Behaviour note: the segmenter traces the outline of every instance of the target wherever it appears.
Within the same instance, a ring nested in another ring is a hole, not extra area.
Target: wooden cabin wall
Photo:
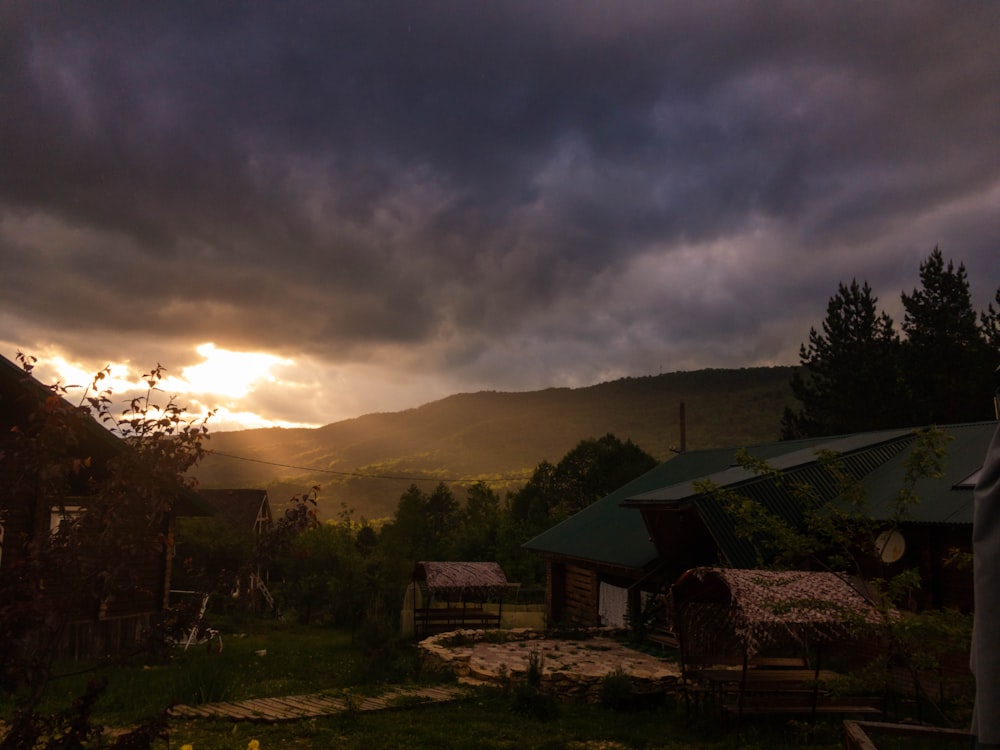
[[[550,618],[555,623],[590,627],[598,624],[598,602],[599,578],[597,570],[591,567],[567,561],[551,560],[548,564],[547,585],[547,601]]]

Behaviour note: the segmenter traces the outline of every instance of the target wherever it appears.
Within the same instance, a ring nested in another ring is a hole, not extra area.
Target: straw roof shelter
[[[416,563],[407,596],[411,599],[414,635],[418,638],[439,632],[467,628],[495,628],[500,626],[504,593],[507,587],[507,579],[500,565],[494,562],[421,562]],[[488,609],[485,605],[491,599],[497,605]]]
[[[413,580],[418,583],[422,583],[431,595],[449,600],[468,600],[481,601],[502,595],[507,585],[507,579],[500,565],[495,562],[435,562],[421,561],[416,564],[413,574]]]
[[[884,616],[865,594],[844,576],[826,572],[746,570],[702,567],[686,571],[672,588],[674,615],[685,665],[743,662],[768,649],[795,649],[802,652],[811,644],[853,640],[875,629]]]

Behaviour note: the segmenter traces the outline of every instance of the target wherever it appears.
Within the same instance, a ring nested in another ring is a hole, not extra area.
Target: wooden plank
[[[319,715],[317,711],[305,701],[300,700],[296,698],[270,698],[266,700],[266,704],[275,715],[284,718],[301,718]]]
[[[903,724],[869,721],[860,721],[856,722],[866,733],[870,730],[874,733],[882,733],[902,737],[908,737],[916,739],[931,739],[935,738],[960,740],[965,739],[973,739],[974,735],[962,730],[919,725]]]
[[[331,696],[325,696],[317,694],[306,695],[295,696],[295,700],[299,701],[303,705],[314,711],[319,715],[338,712],[344,710],[346,706],[345,700]]]
[[[465,689],[459,689],[443,687],[432,687],[422,688],[417,690],[401,691],[399,694],[403,696],[413,696],[441,700],[450,700],[466,694]]]
[[[236,702],[225,702],[195,706],[180,705],[173,707],[171,714],[180,718],[204,719],[221,718],[257,721],[289,721],[313,716],[330,715],[347,711],[347,702],[337,697],[317,694],[295,696],[259,698]],[[384,710],[393,707],[399,698],[414,697],[429,703],[434,703],[455,700],[466,695],[467,691],[460,687],[429,687],[415,689],[403,688],[386,692],[379,696],[358,696],[357,710],[364,711]]]
[[[844,733],[845,731],[844,744],[845,750],[879,750],[873,742],[859,724],[855,721],[849,720],[844,720]]]
[[[242,719],[252,719],[256,718],[255,712],[251,711],[241,703],[235,703],[224,702],[220,703],[210,704],[205,708],[210,710],[212,717]]]
[[[289,708],[272,699],[254,699],[240,703],[241,707],[253,712],[258,720],[270,721],[285,720],[292,718],[302,718],[302,715],[293,715],[293,711]]]

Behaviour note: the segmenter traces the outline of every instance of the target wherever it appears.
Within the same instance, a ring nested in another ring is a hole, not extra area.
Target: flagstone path
[[[525,679],[532,661],[536,660],[541,672],[541,683],[558,695],[569,698],[582,698],[596,703],[606,676],[617,673],[628,675],[636,693],[672,692],[679,688],[681,673],[679,666],[674,659],[663,658],[628,647],[614,638],[601,635],[578,640],[545,638],[537,631],[504,631],[511,640],[501,643],[484,640],[484,631],[457,631],[463,635],[456,640],[454,633],[427,638],[420,643],[426,669],[453,672],[461,683],[475,685],[489,684],[501,686],[507,681],[521,681]]]

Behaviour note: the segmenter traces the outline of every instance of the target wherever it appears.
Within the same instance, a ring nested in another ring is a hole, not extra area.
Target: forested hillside
[[[498,491],[520,487],[541,460],[557,461],[581,440],[611,433],[623,440],[629,439],[662,461],[681,446],[680,404],[684,403],[687,450],[740,445],[777,440],[784,408],[792,403],[790,382],[794,367],[776,367],[684,372],[622,379],[580,389],[556,388],[531,392],[485,392],[456,395],[402,412],[372,414],[311,429],[273,429],[215,433],[207,445],[214,453],[196,471],[201,485],[208,488],[267,487],[276,510],[289,497],[320,484],[320,515],[332,518],[345,506],[369,520],[392,514],[402,493],[414,482],[428,490],[441,480],[485,480]]]

